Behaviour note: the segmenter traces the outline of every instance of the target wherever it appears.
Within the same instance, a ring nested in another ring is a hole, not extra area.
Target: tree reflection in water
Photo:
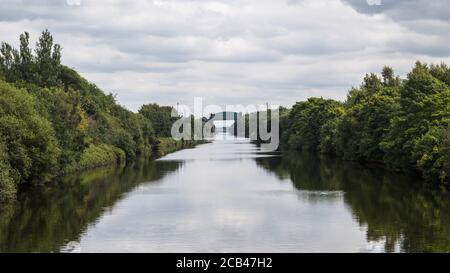
[[[259,158],[255,159],[258,165],[284,179],[289,178],[297,189],[305,191],[342,191],[344,201],[361,226],[367,226],[367,241],[384,241],[384,247],[387,252],[395,251],[396,244],[400,246],[400,251],[411,252],[450,252],[450,197],[447,190],[437,189],[430,185],[425,185],[412,174],[408,175],[389,172],[379,168],[369,167],[354,163],[341,161],[334,158],[320,157],[305,153],[292,153],[279,157]]]
[[[0,213],[0,252],[59,252],[63,246],[72,241],[77,241],[89,225],[95,223],[97,219],[110,209],[125,195],[136,187],[144,183],[156,183],[167,174],[175,171],[181,166],[182,162],[166,162],[142,160],[125,167],[119,167],[100,169],[71,176],[61,180],[56,186],[54,182],[50,187],[39,187],[24,189],[19,196],[18,202],[10,207],[2,209]]]

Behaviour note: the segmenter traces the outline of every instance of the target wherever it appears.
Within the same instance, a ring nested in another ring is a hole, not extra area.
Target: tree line
[[[51,33],[45,29],[39,38],[33,51],[30,46],[30,36],[26,32],[20,35],[20,44],[18,50],[4,41],[0,47],[0,202],[15,199],[18,183],[39,183],[51,180],[56,175],[108,164],[123,163],[142,155],[150,155],[159,149],[162,153],[180,147],[169,138],[172,124],[177,119],[171,116],[172,108],[155,104],[143,105],[137,114],[119,105],[112,94],[107,95],[95,85],[83,78],[73,69],[61,64],[62,47],[54,42]],[[362,162],[379,162],[397,170],[417,170],[427,180],[448,183],[450,179],[450,69],[446,64],[428,65],[418,62],[405,79],[401,79],[388,67],[384,67],[381,76],[374,74],[366,75],[361,86],[350,90],[345,102],[319,98],[311,98],[306,101],[298,102],[290,109],[280,107],[280,128],[282,148],[288,150],[309,150]]]
[[[144,105],[138,113],[131,112],[118,104],[113,94],[107,95],[95,85],[83,78],[73,69],[61,64],[62,47],[54,42],[50,32],[46,29],[39,38],[34,50],[30,47],[30,35],[26,32],[20,35],[20,45],[18,49],[3,41],[0,47],[0,203],[15,199],[18,185],[24,183],[39,183],[50,181],[54,176],[103,165],[127,162],[143,155],[148,156],[155,152],[155,146],[159,149],[177,147],[170,138],[170,129],[175,119],[171,116],[172,108],[154,104]]]
[[[395,170],[413,170],[421,173],[425,180],[447,184],[450,180],[450,69],[446,64],[428,65],[418,61],[404,80],[395,75],[392,68],[384,67],[380,76],[375,74],[365,75],[361,86],[350,90],[344,102],[321,98],[311,98],[306,101],[297,102],[291,109],[280,108],[280,127],[282,148],[286,150],[306,150],[338,156],[347,160],[382,163]]]

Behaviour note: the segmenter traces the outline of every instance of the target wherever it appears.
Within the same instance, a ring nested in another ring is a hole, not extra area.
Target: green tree
[[[14,178],[13,170],[9,162],[9,160],[4,143],[0,142],[0,205],[4,203],[8,202],[12,200],[16,197],[16,192],[17,184]]]
[[[178,118],[173,118],[171,115],[173,107],[167,106],[160,106],[156,104],[146,104],[148,105],[143,105],[139,111],[140,114],[150,121],[157,136],[162,137],[167,137],[171,136],[171,129],[173,122]]]
[[[73,166],[78,162],[83,151],[88,145],[88,132],[91,120],[82,108],[80,102],[80,97],[79,92],[71,89],[66,91],[60,89],[34,88],[28,90],[36,97],[38,110],[41,115],[51,122],[55,132],[61,151],[60,166]]]
[[[32,53],[32,49],[29,46],[29,39],[30,37],[28,32],[24,32],[24,33],[20,35],[20,47],[19,51],[20,55],[20,64],[19,62],[20,77],[23,81],[28,82],[33,82],[35,81],[34,76],[35,78],[34,72],[35,74],[34,61],[34,57]]]
[[[53,42],[53,38],[49,31],[45,29],[37,43],[34,52],[29,45],[30,35],[26,32],[21,35],[19,51],[6,43],[1,43],[0,52],[0,200],[7,200],[16,193],[16,183],[29,183],[42,182],[59,175],[103,165],[119,163],[132,160],[140,156],[150,156],[157,136],[169,136],[173,120],[171,116],[172,107],[165,107],[155,104],[144,107],[143,114],[136,114],[119,105],[112,94],[107,95],[94,84],[89,82],[72,69],[60,64],[61,56],[61,47]],[[152,120],[157,126],[156,131],[152,125]],[[175,142],[174,147],[182,146]]]
[[[450,69],[447,64],[442,63],[438,65],[432,64],[429,69],[431,74],[434,77],[447,84],[447,86],[450,86]]]
[[[0,70],[7,81],[12,82],[16,82],[20,77],[18,68],[18,64],[20,60],[20,55],[18,51],[9,44],[4,42],[2,42],[0,49]]]
[[[345,104],[346,108],[345,114],[339,124],[338,132],[337,149],[340,154],[346,159],[366,161],[382,161],[384,154],[380,146],[385,134],[389,127],[391,118],[399,111],[399,89],[401,85],[399,78],[393,76],[393,69],[384,66],[381,79],[374,74],[366,75],[363,83],[359,89],[354,88],[350,91]]]
[[[393,167],[405,169],[411,166],[415,166],[421,161],[420,165],[424,167],[424,161],[428,161],[429,155],[425,155],[423,150],[425,141],[429,146],[431,135],[435,135],[439,131],[432,128],[447,126],[449,114],[448,86],[444,83],[432,75],[427,65],[417,62],[416,65],[409,74],[400,92],[400,111],[393,117],[388,131],[381,145],[385,153],[385,162]],[[429,162],[425,165],[434,165]]]
[[[44,181],[51,177],[56,170],[60,152],[51,124],[45,119],[38,115],[33,97],[23,90],[17,89],[10,85],[5,83],[0,83],[0,138],[5,144],[8,157],[11,166],[19,176],[19,182],[36,181]]]
[[[36,45],[36,61],[37,69],[39,73],[39,81],[38,81],[41,86],[56,86],[58,82],[58,77],[60,73],[60,67],[61,53],[62,47],[58,44],[54,44],[52,36],[48,30],[44,30]]]
[[[328,121],[339,117],[343,112],[343,108],[342,103],[332,100],[320,98],[311,98],[304,102],[299,102],[295,104],[289,114],[289,118],[290,122],[286,125],[289,129],[282,134],[287,134],[287,136],[283,136],[283,139],[287,140],[289,146],[294,149],[317,150],[322,140],[322,134],[323,132],[322,128]]]

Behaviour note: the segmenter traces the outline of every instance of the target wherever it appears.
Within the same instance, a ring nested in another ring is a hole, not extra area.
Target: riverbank
[[[168,137],[163,137],[165,138],[159,138],[157,139],[153,150],[152,157],[156,157],[156,158],[164,156],[168,154],[179,150],[188,148],[192,148],[199,144],[209,143],[208,142],[207,140],[184,140],[178,141],[172,138]]]
[[[0,212],[0,252],[178,252],[230,252],[234,251],[257,252],[448,252],[450,248],[450,219],[447,213],[450,209],[450,193],[430,187],[414,176],[395,173],[378,168],[369,168],[350,162],[306,152],[279,155],[269,154],[247,140],[217,133],[213,142],[169,154],[158,160],[140,157],[125,166],[107,167],[72,174],[46,186],[29,186],[20,190],[17,201],[7,210]]]
[[[0,54],[0,204],[15,200],[19,185],[31,185],[42,184],[54,181],[55,177],[98,167],[132,162],[138,158],[163,155],[184,147],[191,147],[197,142],[174,142],[170,140],[172,124],[182,116],[173,116],[173,107],[160,105],[153,103],[142,105],[138,111],[133,112],[119,104],[113,94],[102,91],[99,87],[84,78],[73,69],[61,64],[61,46],[54,44],[52,36],[46,29],[38,39],[37,44],[38,51],[34,51],[29,45],[30,35],[26,32],[20,35],[20,50],[6,43],[1,43],[4,48]],[[49,55],[41,55],[45,51]],[[49,56],[55,56],[49,61]],[[18,54],[13,58],[14,53]]]
[[[75,170],[69,170],[60,174],[67,175],[79,171],[93,170],[97,168],[118,165],[124,165],[128,164],[125,153],[121,149],[111,146],[103,144],[98,146],[93,145],[86,149],[86,151],[83,155]],[[151,145],[150,150],[137,157],[145,157],[155,159],[176,151],[187,148],[192,148],[199,144],[206,143],[206,140],[176,140],[170,137],[157,137]],[[136,161],[133,158],[130,162]]]
[[[119,149],[112,147],[98,147],[94,146],[87,149],[89,152],[88,164],[84,163],[86,161],[81,161],[76,165],[80,166],[76,169],[62,171],[62,172],[54,176],[53,179],[60,180],[64,177],[73,175],[76,173],[86,173],[98,170],[104,168],[123,166],[130,164],[134,164],[136,160],[126,161],[125,154]],[[204,140],[185,140],[181,141],[168,137],[160,137],[155,140],[152,146],[151,152],[144,156],[152,160],[159,158],[171,153],[184,149],[194,148],[196,145],[207,143],[210,141]],[[6,207],[12,204],[17,199],[13,198],[9,198],[7,202],[2,202],[1,205]],[[0,211],[2,211],[2,207],[0,207]],[[141,157],[137,159],[143,158]]]
[[[365,76],[360,86],[350,89],[345,102],[322,98],[309,98],[305,101],[298,101],[291,108],[279,107],[279,118],[280,146],[289,151],[311,151],[320,154],[333,155],[345,160],[366,163],[376,162],[381,163],[391,170],[406,172],[412,171],[419,173],[425,183],[437,183],[448,187],[450,183],[450,69],[446,64],[430,65],[418,61],[404,79],[394,74],[391,67],[382,67],[381,76],[372,73]],[[249,135],[249,121],[258,119],[260,111],[245,115],[246,136]],[[272,112],[270,109],[264,116],[271,117]],[[258,136],[256,143],[261,143]]]

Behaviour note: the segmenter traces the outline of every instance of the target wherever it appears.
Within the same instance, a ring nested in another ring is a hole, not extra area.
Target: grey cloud
[[[120,62],[102,63],[93,61],[92,63],[85,64],[87,63],[80,64],[81,67],[83,67],[83,71],[89,73],[101,71],[104,73],[111,73],[123,71],[144,73],[142,72],[153,73],[171,73],[176,72],[181,70],[181,68],[173,67],[165,67],[148,65],[139,63],[127,62]]]
[[[287,0],[283,1],[263,0],[157,0],[153,1],[141,0],[81,0],[81,6],[68,6],[65,0],[0,0],[0,40],[17,44],[19,32],[30,31],[34,40],[42,29],[48,28],[63,47],[63,62],[79,71],[106,91],[117,92],[120,103],[136,111],[141,103],[153,101],[170,105],[179,100],[190,104],[195,96],[203,96],[211,103],[239,103],[243,104],[271,102],[285,104],[311,96],[320,96],[343,99],[348,89],[359,84],[365,72],[378,72],[383,65],[390,65],[403,73],[418,59],[430,62],[450,61],[449,38],[449,0],[423,1],[419,0],[403,1],[382,0],[382,6],[368,6],[366,0]],[[386,16],[370,16],[382,13]]]
[[[70,10],[68,8],[68,3],[64,0],[23,0],[19,1],[15,0],[1,0],[0,21],[8,21],[29,20],[33,20],[41,18],[51,19],[54,18],[67,18],[69,12],[73,11],[80,7],[76,6],[72,6]],[[50,11],[48,7],[52,7]]]
[[[450,20],[450,0],[370,0],[342,0],[354,8],[359,12],[367,14],[377,14],[382,13],[396,20],[415,20],[426,19],[448,21]]]
[[[431,1],[427,0],[343,0],[343,2],[348,4],[360,13],[369,15],[382,14],[391,19],[412,32],[418,34],[404,33],[400,33],[388,42],[386,46],[392,51],[407,52],[429,56],[437,57],[450,55],[450,48],[441,45],[450,44],[450,0],[435,0]]]

